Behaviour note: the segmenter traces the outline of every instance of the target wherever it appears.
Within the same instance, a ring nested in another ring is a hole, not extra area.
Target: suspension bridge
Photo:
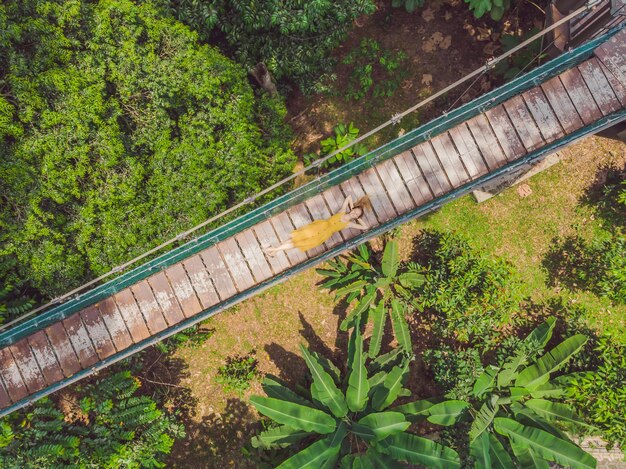
[[[567,52],[549,62],[359,158],[162,255],[47,310],[0,331],[0,417],[102,369],[282,281],[409,220],[419,217],[474,189],[529,166],[570,143],[626,120],[626,28],[622,26]],[[356,198],[368,194],[373,208],[363,216],[371,229],[364,233],[350,228],[334,235],[323,245],[305,253],[292,250],[269,257],[263,251],[287,240],[292,230],[337,212],[348,194]]]

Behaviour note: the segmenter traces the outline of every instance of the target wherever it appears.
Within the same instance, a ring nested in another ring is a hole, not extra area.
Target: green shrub
[[[0,287],[0,324],[1,324],[21,315],[29,310],[34,306],[35,302],[31,299],[23,295],[18,290],[16,293],[14,285],[6,284],[2,287]]]
[[[436,335],[445,339],[453,339],[463,343],[473,343],[484,349],[490,348],[498,339],[498,331],[503,325],[514,323],[514,313],[518,311],[522,298],[519,281],[510,265],[499,259],[491,259],[471,248],[467,241],[455,234],[425,231],[415,241],[416,264],[414,270],[424,273],[424,283],[414,290],[416,302],[434,321],[431,325]]]
[[[252,351],[249,355],[241,356],[227,357],[225,364],[219,367],[216,378],[216,381],[222,385],[227,392],[234,392],[241,394],[250,387],[250,382],[259,377],[261,373],[257,370],[258,362],[254,356]]]
[[[434,379],[446,396],[452,399],[459,399],[464,400],[469,399],[474,383],[484,370],[479,350],[472,348],[455,350],[452,346],[444,344],[436,349],[429,349],[424,352],[423,357],[424,361],[433,373]]]
[[[342,123],[338,124],[333,130],[334,136],[328,138],[321,141],[320,157],[326,156],[343,147],[358,138],[359,130],[351,121],[347,126]],[[367,153],[367,147],[361,142],[360,142],[341,152],[325,161],[321,166],[323,168],[330,168],[339,166]],[[305,165],[309,165],[318,157],[314,154],[309,154],[304,157]]]
[[[381,97],[388,98],[392,96],[400,85],[403,79],[407,76],[407,72],[400,66],[406,58],[406,54],[402,52],[393,53],[382,49],[376,40],[366,38],[361,40],[359,47],[354,49],[344,57],[343,63],[351,66],[352,70],[346,92],[346,99],[359,100],[369,96],[376,98]]]
[[[523,71],[527,71],[533,68],[530,64],[535,61],[535,66],[539,64],[539,60],[547,55],[541,53],[542,44],[541,39],[537,39],[519,51],[511,55],[508,59],[498,62],[495,66],[493,72],[497,75],[501,76],[507,81],[511,80]],[[507,52],[539,32],[538,28],[534,28],[520,36],[512,34],[505,34],[501,36],[500,41],[503,52]]]
[[[41,399],[30,408],[14,412],[0,421],[0,467],[37,469],[62,467],[97,468],[144,468],[164,467],[163,459],[170,451],[175,439],[184,437],[184,429],[173,418],[157,408],[157,404],[149,397],[136,394],[141,383],[128,372],[121,372],[87,385],[73,387],[71,391],[62,391],[59,396]]]
[[[312,2],[308,0],[290,0],[278,2],[269,0],[188,0],[172,1],[160,0],[162,4],[171,5],[177,17],[197,31],[204,40],[211,41],[225,39],[240,63],[249,68],[260,62],[264,63],[277,80],[295,80],[306,93],[334,63],[331,52],[345,37],[355,19],[364,14],[372,14],[375,10],[375,3],[371,0],[320,0]]]
[[[626,396],[626,347],[613,341],[608,337],[602,337],[595,350],[599,360],[599,366],[595,372],[580,373],[570,384],[567,391],[568,401],[584,416],[585,420],[599,429],[604,439],[611,445],[617,444],[622,448],[626,447]]]
[[[248,81],[246,71],[211,47],[197,44],[197,35],[174,19],[165,19],[149,2],[139,6],[128,0],[87,1],[39,0],[26,2],[11,0],[0,4],[0,20],[4,23],[0,49],[0,79],[6,99],[0,106],[0,150],[0,188],[4,197],[0,207],[0,222],[5,223],[0,250],[0,278],[11,268],[49,297],[67,291],[88,278],[103,273],[247,197],[290,173],[295,162],[283,120],[286,111],[279,100],[262,95],[257,101]]]
[[[551,284],[561,284],[571,290],[586,290],[607,298],[616,303],[626,304],[626,237],[618,229],[617,232],[606,239],[597,239],[589,243],[577,236],[570,236],[563,239],[555,239],[544,259],[543,264],[550,276]]]
[[[155,344],[155,348],[164,354],[171,354],[181,347],[185,347],[194,349],[199,347],[214,334],[214,329],[208,329],[202,326],[204,324],[196,324],[166,339]]]

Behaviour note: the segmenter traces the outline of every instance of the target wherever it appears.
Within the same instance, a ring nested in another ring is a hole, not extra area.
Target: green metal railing
[[[0,333],[0,348],[12,344],[20,339],[63,319],[84,308],[116,293],[151,275],[199,252],[305,200],[330,187],[334,186],[375,165],[441,133],[528,89],[533,87],[585,60],[593,54],[594,49],[603,43],[622,28],[617,28],[608,33],[564,54],[528,73],[426,124],[387,144],[288,193],[174,249],[109,281]],[[291,270],[289,274],[307,267],[311,261]],[[471,183],[472,187],[479,185],[482,178]],[[362,235],[354,239],[361,243],[366,235]],[[327,258],[334,254],[325,253],[322,257]],[[381,232],[380,226],[373,233]]]

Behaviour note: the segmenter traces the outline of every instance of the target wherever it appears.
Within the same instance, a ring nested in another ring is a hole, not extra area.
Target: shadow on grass
[[[626,185],[623,184],[626,180],[626,165],[621,168],[613,166],[607,166],[599,168],[593,182],[586,190],[580,200],[581,204],[592,207],[596,210],[597,216],[601,218],[605,229],[613,232],[617,229],[626,229],[626,204],[621,204],[617,202],[617,198],[620,192],[626,191]]]

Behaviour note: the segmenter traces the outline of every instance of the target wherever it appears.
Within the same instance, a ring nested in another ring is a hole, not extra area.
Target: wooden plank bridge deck
[[[293,250],[267,257],[263,250],[287,240],[291,231],[316,219],[326,218],[339,210],[345,197],[351,195],[355,198],[368,194],[374,208],[364,216],[366,223],[375,228],[412,211],[452,191],[602,119],[626,108],[626,29],[596,49],[592,57],[532,88],[505,101],[330,188],[229,238],[207,248],[71,315],[0,349],[0,410],[14,408],[25,402],[33,395],[41,396],[49,388],[85,370],[96,370],[95,365],[232,298],[236,297],[329,250],[341,246],[360,233],[355,230],[345,230],[333,236],[324,245],[305,253]]]

